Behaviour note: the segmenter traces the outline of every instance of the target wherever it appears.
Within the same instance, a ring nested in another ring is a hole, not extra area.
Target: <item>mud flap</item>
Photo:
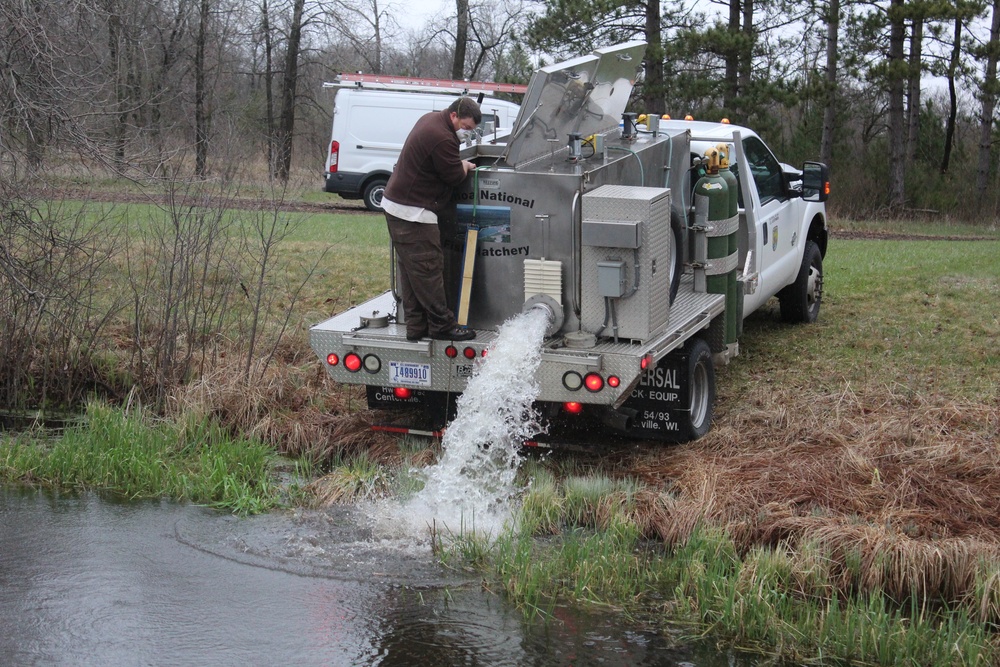
[[[666,356],[643,376],[621,408],[621,412],[632,415],[625,432],[632,437],[673,442],[683,442],[700,437],[707,431],[711,421],[712,405],[714,401],[714,373],[711,368],[710,354],[707,343],[695,337],[685,347]],[[695,390],[692,379],[699,364],[698,371],[701,385]],[[698,401],[692,401],[692,391],[702,391]],[[692,414],[692,404],[700,406],[698,414]]]

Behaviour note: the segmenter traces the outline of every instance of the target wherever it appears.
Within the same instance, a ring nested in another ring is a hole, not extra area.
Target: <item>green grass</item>
[[[90,404],[83,425],[72,427],[49,440],[35,432],[0,439],[0,481],[69,490],[96,490],[110,492],[129,499],[166,497],[216,507],[243,514],[267,511],[279,505],[279,489],[271,480],[271,465],[276,457],[272,448],[254,440],[230,436],[215,424],[198,421],[185,423],[151,422],[139,414],[130,414],[98,404]]]
[[[824,262],[824,298],[819,322],[811,326],[791,326],[780,323],[775,315],[776,304],[752,315],[746,320],[740,355],[725,375],[738,385],[767,374],[771,381],[800,386],[809,391],[835,391],[846,383],[858,388],[874,381],[913,392],[948,395],[955,400],[980,400],[997,395],[997,383],[1000,378],[1000,358],[992,341],[1000,340],[1000,321],[994,305],[1000,288],[1000,241],[832,241]]]
[[[830,581],[829,561],[817,547],[808,545],[795,552],[784,545],[757,548],[741,556],[733,542],[719,531],[700,528],[685,543],[667,550],[645,541],[623,505],[607,519],[607,528],[597,531],[579,526],[569,502],[556,515],[562,531],[558,538],[539,539],[539,523],[530,519],[534,490],[528,494],[517,525],[493,539],[475,534],[452,535],[441,555],[447,565],[480,571],[529,617],[548,615],[556,604],[569,602],[608,606],[649,623],[688,627],[692,636],[708,635],[797,664],[981,666],[993,665],[1000,654],[990,626],[977,621],[968,608],[949,609],[934,605],[897,604],[880,594],[860,594],[843,600]],[[546,496],[577,493],[561,485],[555,492],[543,474],[539,485]],[[561,505],[558,499],[547,506]]]

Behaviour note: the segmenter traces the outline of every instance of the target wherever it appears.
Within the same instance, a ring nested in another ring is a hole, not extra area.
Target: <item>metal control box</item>
[[[581,235],[582,245],[581,263],[582,287],[581,319],[583,330],[620,339],[645,340],[662,331],[667,324],[669,314],[670,276],[669,266],[672,238],[670,223],[670,189],[646,187],[607,184],[582,196],[582,219],[588,223]],[[608,295],[608,277],[602,273],[610,262],[623,265],[626,284],[620,296]]]

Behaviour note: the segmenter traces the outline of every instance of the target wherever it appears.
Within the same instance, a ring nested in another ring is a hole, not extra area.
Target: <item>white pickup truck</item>
[[[644,45],[636,41],[536,71],[507,144],[478,143],[462,151],[478,168],[455,193],[456,222],[442,227],[449,290],[454,294],[455,309],[478,334],[473,341],[406,340],[399,300],[393,289],[311,328],[311,345],[333,380],[367,386],[369,406],[402,413],[387,412],[387,429],[435,432],[447,423],[479,357],[486,355],[503,321],[532,308],[546,311],[549,324],[535,377],[541,389],[535,406],[549,428],[538,440],[575,441],[609,429],[632,437],[677,441],[699,438],[710,429],[714,399],[714,365],[737,355],[743,319],[776,296],[784,319],[812,323],[820,312],[827,237],[825,202],[829,189],[826,165],[807,161],[799,171],[783,165],[753,130],[729,124],[648,119],[644,125],[624,111]],[[719,146],[731,161],[730,174],[714,174],[714,164],[702,157]]]

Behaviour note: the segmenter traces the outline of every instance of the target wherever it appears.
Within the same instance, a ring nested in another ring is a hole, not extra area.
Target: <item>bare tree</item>
[[[979,123],[980,133],[978,152],[976,185],[979,201],[983,201],[988,185],[990,170],[994,115],[999,84],[997,80],[997,62],[1000,55],[1000,0],[994,0],[992,6],[992,16],[989,43],[986,50],[985,75],[981,91],[981,110]]]
[[[837,95],[838,87],[837,83],[839,52],[840,0],[828,0],[825,15],[825,19],[827,27],[826,36],[826,61],[824,76],[824,106],[823,125],[820,152],[820,160],[827,164],[832,164],[833,154],[833,143],[836,126]]]
[[[455,36],[454,55],[452,67],[451,78],[458,80],[464,78],[466,56],[470,19],[469,4],[469,0],[456,0],[456,29]]]
[[[395,23],[392,19],[388,8],[384,5],[380,6],[379,0],[335,0],[327,20],[334,33],[344,39],[355,49],[357,54],[364,62],[368,71],[378,74],[383,73],[383,45],[386,39],[394,35]]]
[[[888,17],[890,30],[888,57],[889,131],[889,206],[900,210],[905,204],[905,171],[906,131],[904,101],[907,76],[907,67],[904,57],[905,28],[904,23],[905,15],[904,0],[891,0]]]

